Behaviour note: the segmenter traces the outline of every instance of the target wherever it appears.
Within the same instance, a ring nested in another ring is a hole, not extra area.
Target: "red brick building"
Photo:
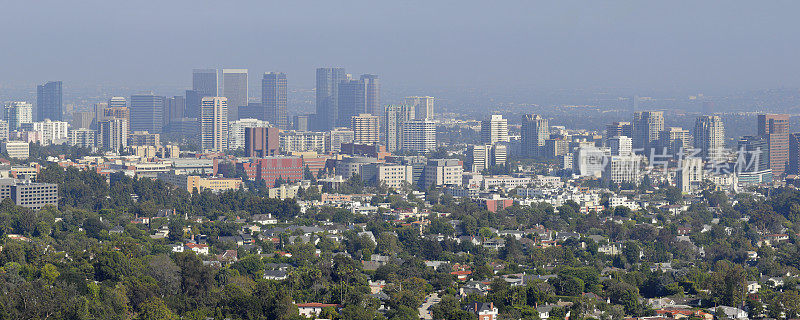
[[[250,180],[264,180],[267,186],[273,186],[275,181],[279,178],[286,180],[298,181],[303,179],[304,167],[303,159],[299,157],[265,157],[267,158],[256,159],[252,162],[238,163],[237,168],[243,171]]]

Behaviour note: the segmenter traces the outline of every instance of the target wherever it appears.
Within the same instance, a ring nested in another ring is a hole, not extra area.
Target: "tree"
[[[161,299],[154,298],[140,305],[141,312],[138,317],[138,319],[143,320],[177,320],[178,318]]]
[[[714,272],[709,279],[709,283],[712,299],[716,305],[735,306],[739,306],[743,301],[746,291],[746,272],[741,265],[736,265],[728,261],[723,260],[716,263]]]

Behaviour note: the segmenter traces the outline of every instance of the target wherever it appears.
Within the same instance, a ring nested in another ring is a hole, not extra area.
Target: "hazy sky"
[[[71,83],[129,85],[190,85],[191,68],[211,67],[249,68],[253,79],[265,71],[286,71],[292,86],[313,88],[314,67],[343,66],[351,73],[378,73],[385,85],[414,87],[495,86],[550,88],[621,87],[644,89],[747,89],[800,86],[800,1],[593,1],[199,1],[35,0],[31,1],[3,1],[3,26],[0,30],[0,83],[39,82],[56,79]]]

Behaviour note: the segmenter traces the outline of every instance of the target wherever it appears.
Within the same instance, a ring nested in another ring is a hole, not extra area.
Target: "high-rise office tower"
[[[725,135],[724,124],[722,120],[719,116],[711,116],[705,115],[698,118],[696,121],[694,132],[694,147],[700,150],[699,156],[710,161],[718,161],[722,160],[724,156],[725,140]]]
[[[201,103],[203,95],[200,91],[194,90],[185,90],[185,117],[192,118],[199,118],[200,116]]]
[[[117,152],[126,147],[127,147],[128,143],[129,129],[127,120],[123,118],[116,118],[112,117],[100,121],[98,125],[99,143],[99,147],[102,149]]]
[[[423,120],[433,118],[434,112],[434,98],[429,96],[411,96],[405,98],[405,104],[413,106],[415,109],[415,120]]]
[[[26,102],[15,101],[8,103],[5,107],[5,120],[8,124],[10,130],[18,130],[24,124],[33,122],[33,107],[30,103]]]
[[[228,133],[228,113],[227,98],[223,97],[202,97],[201,120],[201,149],[205,152],[223,152],[227,150],[229,134]]]
[[[305,114],[307,115],[295,115],[293,118],[293,129],[297,131],[307,131],[311,130],[314,126],[312,119],[313,117],[310,115]]]
[[[166,99],[166,107],[164,111],[164,125],[167,125],[171,122],[185,117],[185,96],[174,96]]]
[[[657,147],[657,143],[659,138],[660,133],[664,128],[664,119],[662,111],[643,111],[634,113],[633,130],[633,147],[637,149],[648,149]],[[649,150],[644,152],[649,154]]]
[[[375,115],[380,111],[380,83],[378,75],[370,74],[365,74],[360,77],[361,81],[365,83],[366,88],[365,91],[366,95],[365,100],[365,107],[364,113],[367,113]]]
[[[248,157],[265,157],[279,155],[280,147],[279,129],[272,127],[253,127],[244,129],[245,153]]]
[[[787,172],[791,174],[800,174],[800,133],[793,133],[789,135],[789,162]]]
[[[129,112],[130,110],[130,131],[147,131],[150,133],[161,133],[163,126],[163,115],[164,97],[150,94],[145,95],[132,95],[131,98]]]
[[[72,116],[72,120],[70,123],[70,128],[73,129],[85,128],[87,129],[91,127],[93,119],[93,112],[84,111],[82,112],[74,112]]]
[[[769,161],[773,176],[778,177],[784,174],[787,165],[789,161],[789,115],[785,114],[762,114],[758,115],[757,132],[758,135],[766,138],[769,144]]]
[[[239,107],[246,107],[248,104],[248,69],[223,69],[223,96],[227,98],[229,120],[239,120],[238,111]]]
[[[549,127],[548,120],[538,115],[532,114],[523,115],[521,131],[522,149],[521,154],[527,157],[541,157],[543,153],[543,148],[547,139],[549,139]]]
[[[423,153],[423,152],[434,151],[436,148],[436,126],[435,122],[428,120],[415,120],[411,121],[408,121],[403,124],[402,139],[401,149]]]
[[[402,141],[402,124],[415,119],[415,108],[411,105],[387,105],[384,110],[382,127],[384,131],[383,135],[384,143],[387,147],[387,151],[392,152],[400,149]]]
[[[626,136],[632,138],[632,126],[630,122],[615,122],[606,126],[606,140],[617,136]]]
[[[363,113],[368,113],[366,110],[366,98],[367,84],[362,80],[346,80],[339,83],[338,90],[338,117],[337,115],[338,126],[347,126],[349,123],[351,118]]]
[[[491,115],[489,119],[483,120],[481,123],[481,138],[483,144],[493,144],[497,142],[509,142],[508,129],[508,124],[507,119],[504,119],[502,115]]]
[[[338,115],[338,87],[340,82],[346,79],[345,68],[318,68],[316,71],[316,118],[317,120],[316,129],[322,131],[327,131],[332,129],[339,123],[337,119]]]
[[[690,146],[691,134],[688,130],[678,127],[670,127],[660,132],[658,144],[659,153],[663,153],[665,149],[667,153],[671,155],[676,155],[682,152],[686,153]],[[717,150],[721,151],[721,149],[712,149]]]
[[[351,128],[354,133],[354,143],[372,145],[379,143],[379,117],[367,113],[363,113],[351,118]]]
[[[51,81],[53,82],[48,82],[43,85],[37,86],[37,110],[36,117],[37,121],[41,121],[48,119],[55,121],[61,121],[63,116],[63,108],[62,99],[63,95],[62,88],[62,81]]]
[[[287,78],[285,73],[271,72],[263,74],[262,83],[262,103],[265,113],[264,119],[281,129],[288,130],[287,89]]]
[[[194,69],[192,76],[192,89],[198,92],[201,97],[214,97],[218,95],[217,73],[217,69]]]
[[[746,184],[768,183],[772,181],[774,175],[770,165],[769,148],[769,141],[767,137],[763,136],[742,136],[738,142],[738,150],[741,155],[737,158],[736,169],[739,178],[739,182]]]
[[[108,103],[106,102],[103,102],[99,103],[95,103],[92,110],[93,116],[91,128],[95,130],[99,130],[99,122],[103,120],[103,116],[104,110],[108,107]]]

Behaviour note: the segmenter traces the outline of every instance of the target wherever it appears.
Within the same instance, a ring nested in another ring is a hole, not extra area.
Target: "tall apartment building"
[[[493,144],[497,142],[509,142],[508,129],[508,124],[507,119],[504,119],[502,115],[491,115],[489,119],[483,120],[481,123],[481,138],[483,144]]]
[[[468,168],[473,172],[480,172],[492,166],[496,166],[505,165],[507,158],[507,148],[505,145],[497,144],[488,144],[484,145],[476,145],[468,147],[467,156]]]
[[[287,78],[285,73],[273,72],[268,72],[263,75],[262,82],[262,104],[265,115],[263,118],[279,128],[283,130],[289,129],[288,112]]]
[[[379,117],[371,114],[361,114],[352,117],[350,125],[354,133],[354,143],[373,145],[379,143]]]
[[[339,113],[338,108],[338,89],[340,82],[347,78],[344,68],[318,68],[316,71],[316,121],[317,119],[316,129],[322,131],[327,131],[333,129],[339,122],[337,118]]]
[[[246,128],[269,127],[270,123],[266,121],[256,119],[246,118],[229,122],[229,136],[228,149],[233,150],[245,147],[245,132]]]
[[[246,107],[248,104],[248,69],[223,69],[222,74],[222,80],[223,96],[227,98],[228,121],[239,120],[239,115],[238,111],[240,107]]]
[[[435,122],[428,120],[416,120],[405,122],[402,127],[402,138],[401,149],[411,151],[422,153],[436,150],[436,126]]]
[[[31,104],[26,102],[20,102],[11,102],[5,106],[5,121],[8,123],[10,130],[18,130],[24,124],[33,122],[33,108]]]
[[[407,105],[412,106],[414,109],[415,120],[419,120],[432,119],[434,115],[434,97],[426,96],[411,96],[405,98],[404,104]]]
[[[648,149],[657,147],[660,132],[664,130],[664,119],[662,111],[638,111],[634,113],[634,118],[632,123],[633,127],[633,147],[636,149]]]
[[[641,156],[633,155],[626,156],[609,156],[605,169],[602,172],[602,179],[605,184],[612,182],[617,184],[625,182],[637,184],[641,181],[643,168]]]
[[[131,131],[147,131],[153,133],[161,133],[163,126],[163,117],[164,97],[150,94],[145,95],[131,95],[129,113],[130,111],[130,127]],[[109,108],[115,107],[109,103]]]
[[[203,97],[201,103],[201,149],[204,152],[223,152],[228,149],[229,129],[228,124],[228,99],[225,97]]]
[[[280,130],[277,128],[261,127],[250,127],[244,129],[245,153],[248,157],[260,157],[275,156],[279,154],[280,150],[280,138],[279,134]]]
[[[767,138],[769,145],[769,161],[773,176],[778,177],[784,174],[789,160],[789,115],[783,114],[762,114],[758,116],[757,131],[757,135]]]
[[[542,156],[542,150],[547,139],[549,139],[549,127],[548,120],[534,114],[527,114],[522,117],[521,138],[521,154],[526,157],[538,157]]]
[[[625,136],[615,136],[607,140],[607,144],[611,151],[611,156],[629,156],[633,154],[632,143],[632,138]]]
[[[355,132],[348,128],[335,128],[327,133],[326,138],[326,144],[325,149],[329,152],[341,152],[342,148],[342,144],[353,143],[355,139]]]
[[[36,117],[37,121],[41,121],[48,119],[55,121],[61,121],[63,116],[63,108],[62,97],[63,99],[62,85],[62,81],[51,81],[37,87],[37,110]]]
[[[720,161],[724,159],[725,139],[725,135],[724,124],[722,120],[719,116],[706,116],[708,115],[699,117],[696,121],[694,132],[694,147],[700,150],[700,156],[705,159],[711,161]]]
[[[46,145],[54,143],[60,144],[66,141],[68,137],[68,123],[64,121],[53,121],[46,119],[43,121],[24,124],[22,127],[27,130],[40,132],[42,136],[42,143]]]
[[[361,166],[361,175],[362,181],[371,185],[382,185],[388,188],[399,189],[405,185],[410,186],[413,182],[413,168],[409,165],[378,163],[369,163]]]
[[[678,155],[680,152],[687,153],[690,146],[691,135],[689,131],[679,127],[670,127],[660,132],[658,146],[659,150],[658,153],[662,153],[665,149],[669,155]],[[718,154],[721,156],[722,149],[711,149],[714,150],[714,154]],[[724,144],[724,137],[723,142]]]
[[[429,159],[424,169],[424,188],[427,189],[433,186],[444,186],[453,185],[458,186],[462,185],[463,163],[457,159]]]
[[[411,105],[387,105],[384,109],[382,128],[384,132],[382,137],[384,144],[389,152],[395,151],[401,148],[402,140],[402,124],[415,119],[415,108]]]
[[[82,148],[92,149],[95,147],[96,135],[96,131],[86,128],[78,128],[80,129],[70,130],[68,136],[69,145],[74,146]]]
[[[298,131],[280,131],[280,147],[281,153],[286,154],[298,152],[307,152],[311,151],[321,153],[325,152],[326,135],[322,132]]]
[[[100,121],[98,126],[99,146],[101,149],[118,152],[128,146],[129,129],[128,122],[125,118],[109,118]]]

